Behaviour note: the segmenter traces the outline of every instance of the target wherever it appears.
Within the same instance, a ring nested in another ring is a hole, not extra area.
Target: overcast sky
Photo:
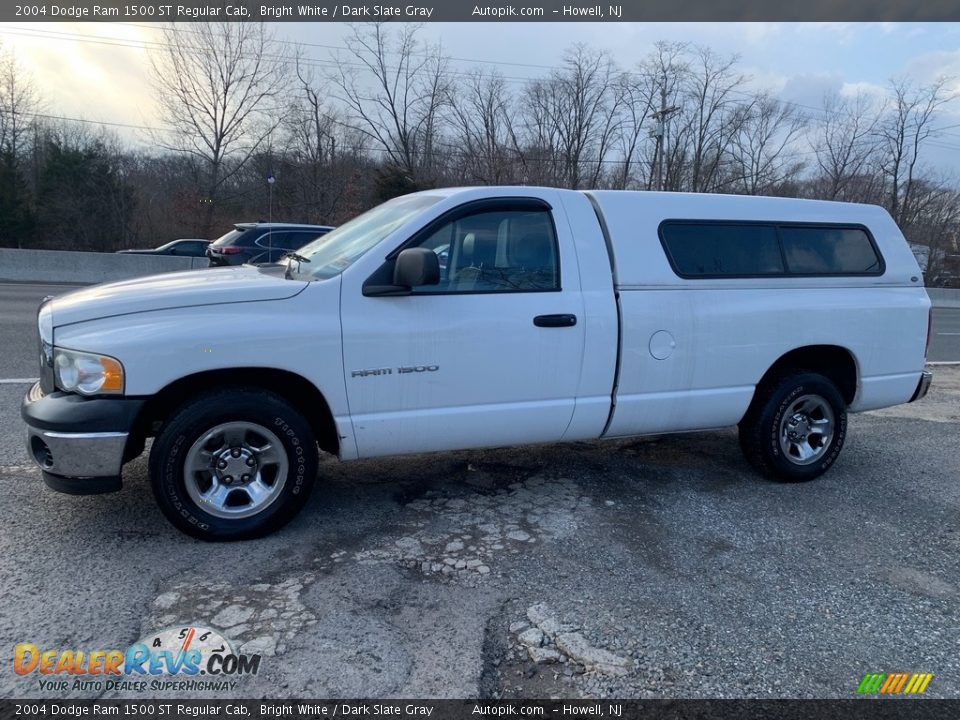
[[[657,39],[705,44],[722,53],[739,53],[742,71],[751,77],[753,85],[769,89],[785,100],[817,107],[825,91],[855,92],[857,88],[881,90],[890,77],[907,76],[922,84],[944,74],[958,79],[954,86],[960,91],[960,24],[816,23],[540,23],[434,23],[423,25],[423,37],[442,42],[446,54],[458,58],[454,66],[470,66],[469,60],[482,61],[485,68],[499,62],[501,72],[521,86],[521,79],[547,72],[541,66],[557,65],[564,49],[577,41],[607,50],[626,68],[641,60]],[[13,48],[23,65],[31,71],[46,100],[47,112],[92,120],[139,125],[157,125],[149,87],[147,56],[143,43],[155,38],[154,27],[116,23],[0,23],[0,38],[5,46]],[[279,39],[339,47],[347,27],[333,23],[280,23],[273,26]],[[937,141],[950,167],[960,157],[960,127],[946,130]],[[938,128],[960,123],[960,101],[954,101],[939,120]],[[329,59],[333,50],[310,45],[307,54],[319,59]]]

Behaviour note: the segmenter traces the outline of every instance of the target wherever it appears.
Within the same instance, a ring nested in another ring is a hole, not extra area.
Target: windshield
[[[368,211],[301,248],[296,253],[309,263],[288,259],[291,276],[301,279],[328,279],[338,275],[373,247],[419,212],[441,200],[441,196],[421,195],[410,195],[393,199]]]

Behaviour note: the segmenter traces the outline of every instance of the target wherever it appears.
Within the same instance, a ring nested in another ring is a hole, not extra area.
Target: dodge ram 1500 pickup
[[[778,481],[805,481],[819,476],[835,462],[844,444],[848,414],[913,401],[925,395],[932,376],[924,370],[931,308],[916,261],[891,216],[874,206],[779,198],[509,187],[434,190],[403,196],[370,210],[276,264],[175,273],[86,288],[43,303],[38,313],[40,378],[23,402],[29,449],[50,488],[73,494],[119,490],[122,465],[141,454],[152,436],[149,469],[154,496],[166,517],[185,533],[211,540],[251,538],[275,530],[296,515],[314,485],[321,450],[347,460],[412,453],[680,432],[738,425],[741,449],[752,466]]]

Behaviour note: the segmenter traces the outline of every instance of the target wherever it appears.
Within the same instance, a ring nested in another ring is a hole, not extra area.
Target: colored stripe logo
[[[932,673],[866,673],[857,689],[857,694],[923,694],[933,677]]]

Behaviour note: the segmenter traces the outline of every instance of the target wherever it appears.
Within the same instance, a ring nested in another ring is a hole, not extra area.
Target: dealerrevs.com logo
[[[23,676],[36,676],[41,690],[133,691],[138,692],[150,690],[194,691],[198,690],[227,691],[237,689],[239,677],[258,674],[262,655],[238,653],[231,642],[215,629],[193,625],[170,628],[148,635],[126,649],[42,649],[33,643],[21,643],[14,647],[14,673]]]

